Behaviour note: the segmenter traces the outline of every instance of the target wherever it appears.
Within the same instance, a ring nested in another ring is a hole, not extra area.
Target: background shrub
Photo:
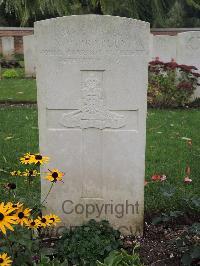
[[[192,100],[191,96],[192,96],[195,90],[198,85],[198,79],[200,76],[200,74],[196,72],[197,68],[193,66],[179,65],[174,61],[169,62],[165,63],[156,58],[156,60],[149,63],[149,74],[148,97],[148,102],[149,106],[156,107],[178,107],[188,105]]]
[[[98,266],[143,266],[143,264],[141,263],[139,255],[133,250],[133,254],[129,254],[124,250],[123,249],[120,251],[112,251],[109,255],[104,261],[104,263],[98,262],[97,263]]]
[[[24,73],[24,68],[16,68],[10,69],[2,68],[2,77],[5,79],[13,79],[17,78],[20,79],[24,79],[25,74]]]
[[[13,78],[18,78],[19,76],[16,70],[14,69],[7,69],[7,71],[6,69],[2,75],[2,77],[6,79]]]
[[[102,261],[108,256],[111,251],[119,248],[121,244],[119,231],[112,228],[107,221],[96,222],[95,220],[90,220],[89,222],[81,226],[77,227],[74,230],[70,230],[65,233],[64,234],[59,242],[58,249],[58,257],[63,259],[67,259],[73,265],[78,265],[95,266],[97,260]]]

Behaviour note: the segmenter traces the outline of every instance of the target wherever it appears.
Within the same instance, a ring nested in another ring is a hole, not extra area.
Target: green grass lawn
[[[188,204],[184,201],[189,200],[190,207],[193,208],[191,197],[198,197],[200,201],[200,128],[200,110],[195,109],[191,110],[153,110],[149,111],[147,122],[147,137],[146,160],[146,180],[150,181],[153,174],[165,174],[167,177],[167,182],[150,182],[145,188],[145,209],[150,212],[152,211],[179,210],[188,210]],[[186,185],[183,181],[186,175],[185,170],[187,165],[189,165],[191,169],[191,175],[192,183]],[[169,184],[168,192],[176,190],[172,197],[163,197],[159,190],[165,186]],[[185,137],[192,139],[192,146],[190,147]]]
[[[15,78],[17,79],[4,79],[0,80],[0,102],[6,102],[4,101],[11,102],[27,102],[25,101],[31,102],[35,102],[37,97],[36,94],[37,94],[36,87],[36,81],[33,79],[21,79]]]
[[[164,182],[150,182],[145,187],[145,208],[147,212],[152,213],[160,211],[173,210],[187,210],[188,207],[184,199],[196,196],[200,197],[200,133],[200,110],[195,109],[191,110],[149,110],[147,121],[147,138],[146,161],[146,180],[150,181],[153,174],[165,174],[168,180]],[[38,151],[37,109],[33,108],[26,108],[10,107],[8,108],[0,108],[1,129],[0,130],[0,145],[1,149],[0,160],[0,169],[1,179],[0,194],[1,200],[9,199],[9,193],[5,194],[5,190],[2,185],[6,182],[17,181],[17,188],[22,198],[31,206],[39,201],[40,193],[39,179],[33,187],[29,187],[27,183],[24,187],[20,178],[9,177],[8,172],[21,167],[19,163],[18,158],[24,153],[29,151],[34,152]],[[183,182],[185,175],[185,169],[188,164],[191,168],[191,179],[193,180],[191,184],[186,184]],[[165,197],[159,192],[163,187],[167,187],[170,190],[177,189],[172,197]],[[192,138],[192,147],[188,146],[187,142],[184,138]]]
[[[17,186],[17,194],[20,195],[20,200],[26,202],[28,206],[33,206],[37,202],[39,202],[40,194],[40,187],[39,178],[32,188],[27,183],[25,186],[22,177],[11,177],[9,172],[16,169],[24,169],[27,167],[22,167],[19,162],[18,158],[25,152],[29,151],[38,152],[38,138],[37,115],[37,110],[33,108],[22,108],[12,107],[10,108],[0,108],[0,119],[1,123],[0,134],[0,148],[1,152],[0,157],[0,172],[1,180],[0,193],[1,201],[5,201],[10,198],[12,201],[12,195],[10,195],[2,185],[11,182],[16,182]]]

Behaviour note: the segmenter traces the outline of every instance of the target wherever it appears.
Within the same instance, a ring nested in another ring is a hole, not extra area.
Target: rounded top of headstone
[[[135,19],[125,17],[106,15],[100,15],[92,14],[88,14],[86,15],[75,15],[59,17],[49,19],[38,21],[37,20],[34,24],[34,27],[45,25],[51,23],[49,24],[56,23],[62,23],[64,22],[69,23],[72,21],[78,21],[82,22],[86,21],[95,22],[93,21],[99,22],[103,20],[110,23],[115,22],[119,22],[137,25],[143,27],[149,27],[150,29],[150,24],[147,22]]]
[[[34,35],[36,39],[36,45],[42,54],[65,56],[87,56],[124,55],[131,55],[137,53],[147,54],[149,47],[148,42],[150,31],[149,23],[129,18],[104,15],[74,15],[72,16],[68,16],[50,19],[36,22],[34,26]]]
[[[179,38],[180,37],[189,36],[190,35],[195,36],[199,36],[200,35],[200,31],[184,31],[186,32],[181,32],[177,34]]]

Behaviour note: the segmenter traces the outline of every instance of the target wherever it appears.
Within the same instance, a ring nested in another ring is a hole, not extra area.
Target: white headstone
[[[126,18],[92,15],[83,15],[58,18],[42,21],[35,23],[35,34],[37,57],[37,76],[39,119],[40,153],[51,156],[51,162],[42,171],[55,167],[65,172],[64,183],[56,183],[46,203],[47,210],[60,215],[65,225],[79,225],[92,218],[99,220],[106,219],[115,227],[126,233],[142,233],[144,196],[145,150],[146,130],[146,121],[149,43],[149,23]],[[47,192],[50,185],[46,180],[42,182],[42,198]]]
[[[153,57],[153,41],[154,35],[150,33],[149,40],[149,61],[151,61],[155,59],[155,57]]]
[[[200,32],[194,31],[189,31],[187,32],[179,33],[178,35],[177,48],[177,62],[180,64],[184,64],[194,66],[198,68],[198,73],[200,73]],[[194,94],[194,98],[199,97],[200,97],[200,86],[198,86]]]
[[[177,38],[176,36],[162,35],[153,35],[153,39],[152,42],[153,42],[152,46],[152,50],[151,55],[152,59],[154,59],[158,56],[161,61],[168,62],[172,60],[172,59],[176,60],[176,44]]]
[[[1,37],[2,41],[2,52],[3,56],[8,58],[11,57],[12,57],[12,54],[13,56],[15,50],[14,49],[14,37]]]
[[[26,77],[35,77],[36,72],[35,69],[35,46],[34,35],[27,35],[29,36],[24,36],[23,39],[24,55],[25,73]]]

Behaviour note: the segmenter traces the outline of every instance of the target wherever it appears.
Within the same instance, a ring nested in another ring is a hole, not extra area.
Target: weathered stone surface
[[[149,61],[151,61],[155,59],[155,57],[153,55],[153,40],[154,36],[155,35],[151,34],[149,36]]]
[[[194,66],[198,68],[198,72],[200,72],[200,32],[193,31],[189,31],[187,32],[179,33],[177,39],[178,37],[177,46],[177,61],[179,64],[183,64],[190,65]],[[200,86],[198,86],[194,94],[194,98],[199,97],[200,97]]]
[[[35,77],[36,73],[35,64],[35,44],[34,35],[27,35],[29,36],[24,36],[23,39],[24,55],[25,73],[26,77]]]
[[[14,37],[1,37],[2,43],[2,50],[3,56],[7,58],[11,58],[14,53]]]
[[[34,34],[36,43],[37,60],[37,78],[38,94],[40,153],[51,156],[51,162],[41,170],[46,172],[48,168],[55,167],[65,172],[64,183],[56,184],[46,202],[47,210],[54,212],[61,216],[65,225],[78,225],[89,219],[107,219],[115,227],[126,233],[142,234],[143,216],[144,191],[145,153],[146,125],[147,85],[149,50],[149,24],[141,21],[126,18],[92,15],[83,15],[65,17],[36,22]],[[42,198],[47,192],[50,185],[47,181],[42,181]]]
[[[154,59],[158,56],[161,61],[168,62],[172,59],[176,60],[176,44],[177,38],[176,36],[160,35],[153,35],[152,40],[152,48],[151,55],[152,59]]]

